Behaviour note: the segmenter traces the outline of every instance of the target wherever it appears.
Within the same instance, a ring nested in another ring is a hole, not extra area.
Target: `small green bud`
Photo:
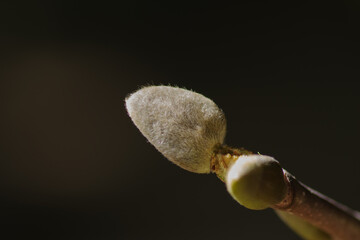
[[[213,101],[195,92],[179,88],[166,86],[151,86],[143,88],[132,94],[126,100],[126,107],[129,115],[142,134],[168,159],[179,166],[189,171],[199,173],[209,173],[211,157],[216,146],[223,143],[226,130],[226,122],[224,114]]]
[[[283,171],[278,161],[271,157],[262,155],[249,155],[247,156],[240,156],[234,164],[230,168],[227,175],[226,180],[227,189],[234,199],[247,208],[255,210],[262,210],[280,202],[285,196],[287,187],[284,178]]]

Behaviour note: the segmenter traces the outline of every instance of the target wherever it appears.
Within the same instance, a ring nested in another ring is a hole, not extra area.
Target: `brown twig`
[[[283,169],[277,176],[269,178],[265,176],[265,171],[269,171],[265,169],[259,171],[263,174],[254,180],[248,183],[253,186],[257,185],[260,191],[264,191],[264,187],[279,182],[277,178],[283,178],[285,183],[286,189],[281,201],[275,204],[267,205],[277,211],[281,211],[294,216],[313,226],[328,235],[335,240],[355,240],[360,239],[360,216],[359,212],[353,210],[308,187],[300,182],[292,175]],[[227,146],[218,146],[215,151],[211,162],[212,170],[220,179],[226,182],[227,176],[232,166],[239,161],[244,161],[244,156],[256,156],[249,151],[242,149],[234,149]],[[249,196],[244,196],[250,192],[243,192],[240,196],[236,193],[230,193],[241,203],[241,199],[249,199]],[[256,168],[262,168],[260,161],[251,171],[259,172]],[[245,175],[250,176],[252,172],[247,172]],[[249,202],[243,206],[249,208]],[[248,180],[244,179],[243,181],[246,185]],[[309,239],[319,239],[313,236]],[[255,198],[261,197],[257,193]],[[257,155],[259,159],[263,156]],[[288,223],[286,218],[282,219]],[[270,195],[276,194],[274,191]]]
[[[284,170],[285,174],[285,179],[288,184],[288,193],[282,202],[273,206],[274,209],[285,211],[300,217],[315,226],[327,233],[335,239],[342,240],[351,240],[360,239],[360,224],[359,213],[327,197],[296,180],[296,178]]]

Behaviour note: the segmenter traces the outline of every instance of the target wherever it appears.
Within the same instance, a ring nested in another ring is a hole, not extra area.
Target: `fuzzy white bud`
[[[179,88],[166,86],[152,86],[145,87],[130,95],[126,100],[126,107],[129,115],[142,134],[168,159],[179,166],[189,171],[199,173],[210,173],[210,161],[215,146],[223,143],[226,131],[226,122],[224,114],[213,101],[195,92]]]

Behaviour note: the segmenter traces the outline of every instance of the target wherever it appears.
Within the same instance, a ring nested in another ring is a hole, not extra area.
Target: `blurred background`
[[[273,156],[290,172],[306,184],[355,209],[360,209],[359,113],[360,101],[359,89],[360,69],[360,5],[355,1],[304,1],[288,2],[251,0],[236,3],[196,1],[1,1],[0,6],[0,233],[2,239],[34,238],[39,239],[255,239],[299,239],[275,215],[271,210],[251,211],[237,204],[226,191],[223,183],[213,175],[199,175],[186,172],[168,161],[143,137],[128,117],[124,105],[125,96],[142,86],[152,84],[174,85],[194,90],[214,100],[226,113],[228,124],[226,144]]]

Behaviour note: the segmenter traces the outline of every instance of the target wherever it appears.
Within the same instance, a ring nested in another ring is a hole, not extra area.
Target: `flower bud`
[[[189,171],[199,173],[210,173],[210,161],[215,146],[222,144],[225,136],[226,128],[226,122],[224,114],[213,101],[195,92],[179,88],[166,86],[151,86],[145,87],[130,95],[126,100],[126,106],[128,113],[132,120],[140,131],[148,140],[158,150],[168,159],[179,166]]]

